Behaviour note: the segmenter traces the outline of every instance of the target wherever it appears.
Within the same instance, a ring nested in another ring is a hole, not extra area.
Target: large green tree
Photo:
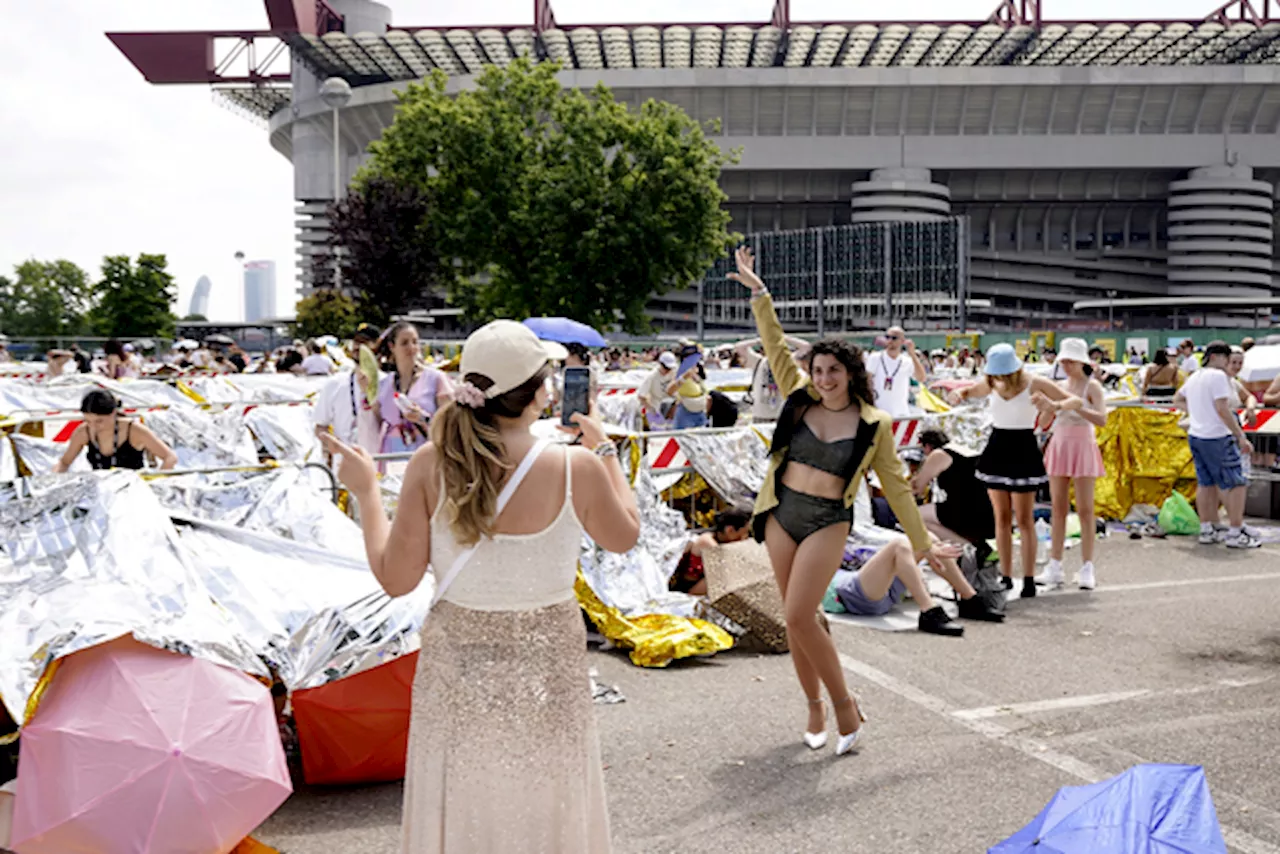
[[[343,289],[358,291],[357,304],[361,319],[379,326],[385,325],[393,314],[429,306],[445,284],[437,242],[431,233],[430,204],[422,189],[412,183],[398,183],[374,176],[357,187],[342,201],[330,209],[331,236],[329,241],[333,256],[340,258]],[[331,265],[326,257],[314,274],[318,284],[334,285]]]
[[[13,280],[0,275],[0,331],[13,336],[59,336],[80,334],[85,331],[85,313],[90,305],[92,294],[88,273],[68,260],[46,261],[29,260],[15,267]]]
[[[125,338],[146,337],[173,337],[176,317],[170,308],[176,297],[174,277],[166,271],[167,261],[163,254],[139,254],[135,265],[127,255],[105,257],[102,264],[102,277],[95,288],[97,302],[91,313],[94,328],[100,335]]]
[[[651,296],[693,284],[733,242],[717,176],[737,154],[722,152],[687,114],[672,104],[650,101],[635,111],[616,101],[603,84],[588,92],[563,88],[556,75],[559,66],[520,59],[505,68],[489,67],[479,76],[476,89],[448,94],[445,75],[439,72],[402,92],[395,121],[370,148],[371,159],[356,183],[369,187],[376,178],[417,188],[430,202],[424,234],[437,241],[438,256],[454,260],[448,270],[453,299],[477,319],[561,314],[600,327],[642,331],[650,326],[644,309]]]
[[[349,297],[332,288],[322,288],[296,303],[294,327],[297,337],[312,338],[324,335],[333,335],[341,339],[349,338],[353,334],[358,323],[356,303]]]

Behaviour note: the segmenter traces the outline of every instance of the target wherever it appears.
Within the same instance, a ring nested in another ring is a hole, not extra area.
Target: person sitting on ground
[[[837,570],[832,581],[837,597],[847,612],[856,616],[881,616],[888,613],[908,591],[920,609],[918,629],[923,632],[955,637],[963,636],[964,627],[954,622],[930,595],[910,542],[904,537],[896,537],[883,546],[857,571]],[[957,567],[953,577],[946,579],[958,590],[967,589],[968,599],[977,601],[975,593]],[[937,546],[932,553],[953,559],[961,553],[955,546]]]
[[[680,561],[669,582],[671,590],[698,596],[706,596],[707,590],[703,560],[703,555],[706,550],[717,546],[746,540],[751,534],[750,527],[751,511],[733,508],[717,514],[714,529],[697,536],[686,545]]]
[[[144,468],[145,454],[150,453],[164,471],[171,469],[177,464],[177,455],[170,447],[145,426],[130,419],[119,417],[119,400],[105,390],[95,389],[88,392],[82,400],[81,409],[85,419],[73,432],[65,452],[53,469],[54,473],[66,472],[87,445],[89,466],[95,470],[119,468],[138,470]]]
[[[918,442],[925,453],[924,461],[912,480],[913,489],[917,496],[924,496],[936,480],[935,502],[920,506],[921,516],[929,530],[944,541],[970,543],[976,548],[979,566],[984,564],[991,551],[988,541],[995,537],[995,518],[986,485],[977,479],[975,472],[979,454],[952,443],[948,435],[940,430],[927,430],[918,435]]]
[[[277,358],[276,363],[276,373],[301,373],[304,359],[298,349],[291,347],[286,347]]]
[[[1159,348],[1154,352],[1152,365],[1148,366],[1143,376],[1141,393],[1142,397],[1165,398],[1172,398],[1179,385],[1179,371],[1177,366],[1170,358],[1168,351],[1164,348]]]

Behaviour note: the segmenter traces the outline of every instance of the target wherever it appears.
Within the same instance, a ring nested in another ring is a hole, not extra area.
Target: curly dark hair
[[[811,374],[814,357],[821,355],[832,356],[845,367],[849,374],[849,393],[851,398],[863,405],[874,405],[875,398],[861,348],[850,342],[834,338],[825,338],[814,343],[805,359],[807,368]]]

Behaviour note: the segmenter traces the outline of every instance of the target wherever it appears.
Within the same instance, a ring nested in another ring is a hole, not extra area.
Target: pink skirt
[[[1050,477],[1095,478],[1105,476],[1105,469],[1092,425],[1056,425],[1046,449],[1044,459],[1046,471]]]

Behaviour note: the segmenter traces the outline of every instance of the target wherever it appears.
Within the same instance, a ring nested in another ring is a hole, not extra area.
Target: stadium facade
[[[741,161],[721,176],[735,230],[761,232],[859,223],[967,218],[969,318],[978,326],[1078,327],[1113,317],[1130,328],[1167,325],[1171,315],[1186,325],[1269,325],[1277,287],[1275,196],[1280,173],[1280,5],[1238,0],[1195,21],[1050,21],[1032,0],[1007,0],[988,20],[941,22],[806,22],[791,20],[788,0],[778,0],[769,22],[559,26],[548,0],[535,0],[533,21],[522,25],[448,28],[400,25],[385,6],[365,0],[265,0],[271,29],[252,33],[113,33],[112,39],[152,83],[210,83],[224,99],[268,123],[270,144],[294,164],[302,293],[308,290],[311,257],[326,250],[326,207],[335,196],[332,110],[318,97],[321,81],[336,76],[349,81],[353,97],[339,112],[339,179],[346,183],[362,163],[366,147],[393,120],[396,91],[437,67],[462,89],[486,63],[504,64],[521,54],[561,61],[565,86],[609,85],[620,100],[636,105],[651,97],[679,104],[698,120],[719,120],[718,144],[742,149]],[[689,316],[693,292],[656,303],[653,316],[675,329]]]

